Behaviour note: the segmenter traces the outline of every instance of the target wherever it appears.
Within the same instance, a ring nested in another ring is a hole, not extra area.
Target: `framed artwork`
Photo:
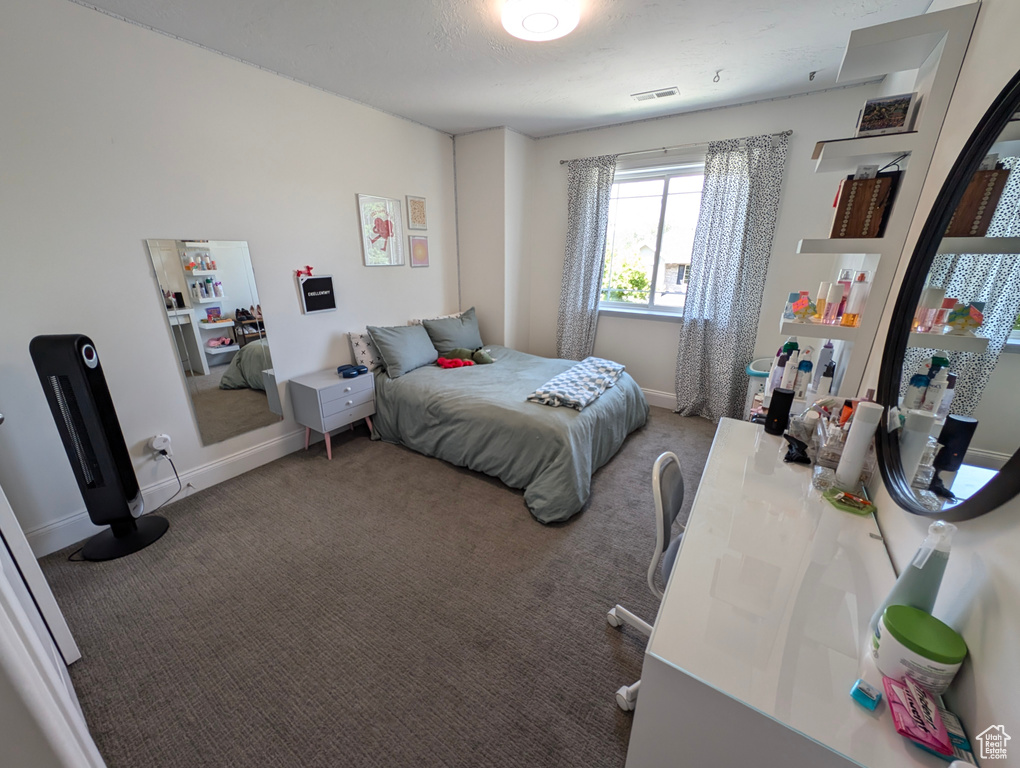
[[[410,263],[410,267],[429,267],[429,251],[428,240],[427,236],[411,235],[409,237]]]
[[[399,200],[362,194],[357,195],[365,266],[387,266],[404,264],[403,231]]]
[[[427,230],[426,201],[424,197],[408,196],[406,198],[408,221],[408,229],[413,230]]]
[[[856,133],[858,137],[906,132],[912,129],[918,102],[917,93],[910,93],[872,99],[867,101],[861,113]]]
[[[305,314],[333,311],[337,309],[332,276],[328,275],[322,275],[310,276],[304,275],[299,277],[299,281],[302,304],[302,308]]]

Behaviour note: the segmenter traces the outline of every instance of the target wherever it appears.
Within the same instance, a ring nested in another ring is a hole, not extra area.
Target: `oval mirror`
[[[1018,72],[981,120],[952,169],[933,206],[909,264],[895,307],[884,349],[877,397],[886,407],[899,407],[899,430],[883,424],[878,437],[879,468],[892,498],[907,511],[954,521],[970,519],[989,512],[1020,493],[1020,409],[1015,398],[1020,386],[1020,121],[1020,76]]]

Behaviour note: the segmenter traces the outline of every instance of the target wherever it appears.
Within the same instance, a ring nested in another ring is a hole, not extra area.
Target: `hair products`
[[[805,349],[804,354],[799,358],[798,367],[794,388],[795,394],[795,399],[804,399],[806,395],[806,391],[812,377],[813,364],[811,360],[811,349]]]
[[[947,376],[947,381],[946,390],[943,395],[939,406],[936,411],[936,419],[943,422],[949,414],[951,405],[955,392],[955,388],[957,381],[957,374],[949,372]]]
[[[831,285],[826,298],[825,309],[822,322],[826,324],[834,325],[838,324],[839,310],[843,302],[845,288],[841,282]]]
[[[860,477],[871,441],[884,411],[881,405],[862,401],[858,403],[854,411],[852,424],[835,474],[836,485],[846,491],[855,492],[859,490]]]
[[[790,355],[794,351],[799,349],[799,345],[798,340],[796,336],[790,336],[784,344],[782,351],[788,355]]]
[[[782,354],[782,348],[780,348],[773,359],[771,365],[765,384],[764,392],[764,396],[767,402],[775,385],[773,381],[776,369],[777,369],[779,360]]]
[[[770,391],[770,395],[777,388],[781,386],[781,384],[789,358],[787,353],[783,352],[778,359],[775,367],[770,378],[770,382],[771,386]]]
[[[932,611],[949,557],[952,537],[957,527],[940,519],[929,526],[928,533],[909,565],[904,568],[892,589],[879,606],[872,618],[870,625],[873,632],[877,631],[879,620],[886,608],[891,605],[906,605],[928,613]]]
[[[905,410],[920,409],[924,399],[929,382],[928,373],[931,365],[927,363],[920,363],[915,372],[908,381],[908,385],[901,406]]]
[[[941,367],[937,372],[928,385],[920,409],[933,414],[940,407],[943,396],[948,388],[948,371],[945,367]]]
[[[791,354],[784,370],[780,385],[782,388],[792,390],[795,384],[798,370],[799,358],[799,352],[795,350]]]

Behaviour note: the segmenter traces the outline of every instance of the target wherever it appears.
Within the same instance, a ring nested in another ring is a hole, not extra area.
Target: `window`
[[[705,168],[701,162],[660,168],[617,172],[611,195],[604,270],[599,307],[681,312],[688,284],[691,255],[700,207]]]

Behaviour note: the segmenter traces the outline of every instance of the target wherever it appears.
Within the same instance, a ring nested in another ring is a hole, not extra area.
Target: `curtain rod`
[[[696,143],[691,143],[650,149],[619,153],[616,157],[620,157],[660,152],[666,152],[681,149],[692,148],[702,146],[706,146],[711,142],[700,142]],[[792,129],[770,134],[775,137],[792,135]],[[566,164],[571,160],[560,160],[559,164]],[[573,158],[576,159],[584,159],[582,158]]]

